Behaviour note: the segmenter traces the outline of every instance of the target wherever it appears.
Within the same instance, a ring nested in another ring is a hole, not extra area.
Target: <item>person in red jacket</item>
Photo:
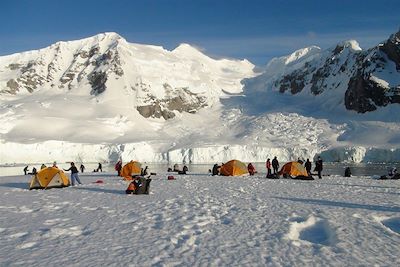
[[[251,164],[253,163],[249,163],[247,167],[248,169],[248,171],[251,176],[255,174],[256,170],[255,172],[255,167]]]
[[[120,173],[122,169],[122,162],[120,159],[115,165],[115,169],[118,173],[118,176],[120,176]]]
[[[266,162],[267,174],[267,178],[270,178],[272,176],[271,169],[271,165],[270,158],[268,158]]]

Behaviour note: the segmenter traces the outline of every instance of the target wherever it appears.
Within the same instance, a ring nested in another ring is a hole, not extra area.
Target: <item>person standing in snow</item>
[[[312,165],[308,158],[307,159],[305,163],[305,168],[309,176],[311,176],[311,171]]]
[[[52,167],[57,168],[58,168],[57,163],[58,162],[54,161]]]
[[[144,170],[142,167],[141,172],[141,176],[145,176],[148,175],[148,166],[146,166]]]
[[[97,172],[102,172],[102,165],[100,162],[98,165]]]
[[[279,167],[279,163],[276,156],[275,156],[273,160],[272,161],[272,165],[274,174],[276,175],[278,172]]]
[[[267,174],[267,178],[271,178],[272,174],[271,171],[271,163],[269,157],[266,162]]]
[[[27,175],[27,173],[29,170],[28,171],[28,166],[27,166],[22,170],[24,171],[24,175]]]
[[[81,173],[82,172],[83,173],[85,169],[85,167],[82,163],[80,166]]]
[[[320,156],[319,155],[315,164],[315,168],[314,170],[318,172],[318,175],[319,179],[322,179],[321,173],[323,169],[323,162]]]
[[[71,182],[73,187],[75,185],[75,181],[79,183],[77,184],[82,184],[79,178],[78,174],[79,172],[74,163],[75,162],[71,162],[71,167],[68,169],[64,169],[64,171],[70,171],[71,169]]]
[[[118,173],[118,176],[120,176],[120,173],[122,169],[122,160],[119,160],[115,165],[115,169]]]
[[[47,167],[45,164],[42,164],[41,166],[41,170]]]

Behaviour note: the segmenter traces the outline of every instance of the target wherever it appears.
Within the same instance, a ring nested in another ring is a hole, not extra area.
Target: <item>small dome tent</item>
[[[130,162],[124,165],[120,173],[120,176],[124,178],[124,180],[132,180],[132,175],[140,175],[141,173],[141,163],[137,161],[130,161]]]
[[[298,162],[288,162],[282,167],[279,173],[279,175],[295,177],[299,176],[303,176],[307,177],[308,175],[308,174],[306,170],[303,166],[303,165]]]
[[[66,187],[70,185],[70,183],[69,179],[65,173],[61,170],[55,167],[47,167],[45,168],[40,170],[36,175],[32,176],[32,178],[30,184],[29,189],[45,189],[61,187]]]
[[[238,160],[231,160],[221,166],[220,173],[221,175],[226,176],[239,176],[249,174],[247,169],[247,165],[244,163]]]

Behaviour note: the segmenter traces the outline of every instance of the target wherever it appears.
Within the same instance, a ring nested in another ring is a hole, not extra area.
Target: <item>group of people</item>
[[[79,171],[74,162],[71,162],[70,165],[71,165],[70,168],[66,169],[62,169],[65,171],[71,171],[71,183],[73,187],[75,185],[75,183],[82,184],[79,178],[79,174],[78,176]],[[29,172],[29,166],[25,166],[23,170],[25,176],[26,175],[35,175],[38,173],[36,168],[34,167],[32,168],[32,172]],[[93,170],[93,172],[102,172],[102,165],[100,162],[98,165],[98,168]],[[85,168],[85,167],[82,163],[79,168],[82,173],[84,172]],[[51,167],[56,168],[58,168],[57,163],[58,162],[54,161]],[[40,170],[44,169],[48,167],[44,164],[42,164]]]
[[[271,178],[278,175],[279,163],[276,156],[275,156],[271,162],[270,158],[268,158],[266,162],[267,174],[267,178]],[[271,166],[273,170],[273,174],[272,176],[271,168]]]
[[[177,172],[179,174],[185,174],[183,175],[187,174],[187,173],[189,170],[187,166],[185,164],[182,169],[181,171],[178,164],[174,164],[173,169],[172,168],[168,168],[168,170],[166,171],[171,172]]]

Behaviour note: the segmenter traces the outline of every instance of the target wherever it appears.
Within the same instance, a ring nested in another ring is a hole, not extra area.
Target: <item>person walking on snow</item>
[[[83,173],[85,169],[85,167],[82,163],[80,166],[81,173],[82,172]]]
[[[102,165],[100,162],[98,165],[97,172],[102,172]]]
[[[71,169],[71,182],[73,187],[75,185],[75,181],[79,183],[77,184],[82,184],[79,178],[78,174],[79,172],[74,163],[75,162],[71,162],[71,167],[68,169],[64,169],[64,171],[70,171]]]
[[[271,171],[271,163],[269,157],[266,162],[267,174],[267,178],[270,178],[272,174]]]
[[[275,156],[273,160],[272,161],[272,165],[274,174],[277,174],[278,172],[279,167],[279,163],[276,156]]]

